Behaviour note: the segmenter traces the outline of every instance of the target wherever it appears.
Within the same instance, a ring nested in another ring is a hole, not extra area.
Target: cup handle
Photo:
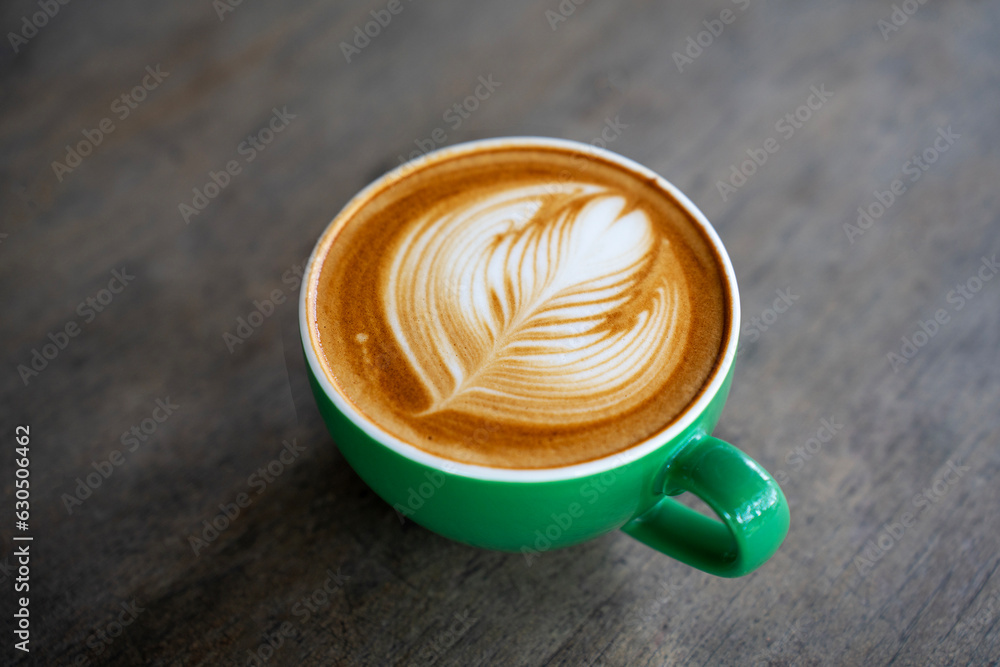
[[[706,436],[685,446],[665,467],[663,490],[669,497],[685,491],[692,492],[712,508],[722,521],[714,520],[667,497],[643,514],[623,526],[624,532],[653,548],[687,564],[720,577],[737,577],[751,572],[770,558],[782,544],[789,527],[789,510],[785,497],[776,481],[755,461],[734,446],[713,437]]]

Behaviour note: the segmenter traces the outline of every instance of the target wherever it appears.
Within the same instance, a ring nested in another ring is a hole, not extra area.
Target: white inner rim
[[[607,471],[643,457],[661,447],[686,429],[705,409],[720,389],[735,358],[740,320],[740,302],[734,269],[719,236],[702,212],[676,187],[651,170],[627,158],[607,150],[571,140],[531,137],[507,137],[473,141],[437,150],[398,167],[379,178],[353,197],[325,229],[309,258],[299,302],[300,332],[307,362],[325,393],[339,410],[367,434],[395,452],[424,465],[471,478],[495,481],[551,481],[573,479]],[[331,232],[339,220],[361,206],[371,192],[389,182],[403,178],[412,170],[441,159],[496,146],[555,147],[600,157],[656,182],[658,186],[684,207],[703,228],[721,258],[730,293],[730,326],[722,359],[696,402],[690,405],[672,425],[624,451],[580,464],[545,469],[510,469],[463,463],[429,453],[403,441],[374,424],[345,399],[329,378],[312,342],[314,336],[318,342],[318,332],[309,320],[309,296],[314,294],[321,266],[316,258],[325,257],[332,240]]]

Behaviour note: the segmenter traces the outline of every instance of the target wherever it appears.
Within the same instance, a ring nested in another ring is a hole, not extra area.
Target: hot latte
[[[456,461],[503,468],[549,468],[581,463],[625,450],[668,426],[697,398],[718,366],[730,324],[730,297],[720,257],[703,229],[681,205],[646,176],[597,155],[515,141],[438,154],[383,180],[346,208],[321,240],[306,302],[312,342],[331,382],[357,410],[382,429],[423,450]]]

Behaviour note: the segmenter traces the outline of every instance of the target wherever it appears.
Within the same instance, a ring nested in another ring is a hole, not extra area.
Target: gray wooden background
[[[1000,5],[974,0],[766,3],[760,0],[495,3],[450,1],[291,2],[54,3],[15,0],[0,9],[0,279],[3,364],[0,380],[2,663],[22,665],[424,665],[982,665],[1000,660],[1000,452],[1000,279],[992,262],[1000,245]],[[417,148],[497,135],[536,134],[592,141],[603,135],[608,147],[658,170],[701,206],[726,243],[740,280],[745,323],[734,388],[717,433],[743,448],[781,479],[792,510],[791,534],[771,563],[740,580],[713,579],[617,534],[537,558],[474,550],[401,521],[348,467],[321,424],[305,379],[296,328],[296,273],[322,229],[352,194]],[[30,654],[13,649],[14,534],[30,534]],[[14,529],[14,428],[31,428],[30,531]],[[225,338],[258,306],[269,313],[244,341]],[[203,201],[194,196],[232,161],[239,172]],[[209,520],[229,526],[192,547]],[[781,292],[792,305],[780,314],[772,309]],[[186,220],[179,205],[204,207]]]

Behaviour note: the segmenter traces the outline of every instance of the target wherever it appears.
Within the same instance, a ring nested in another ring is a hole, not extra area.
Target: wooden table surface
[[[765,2],[470,2],[450,1],[94,3],[16,0],[0,9],[5,42],[0,49],[0,221],[2,503],[3,663],[50,665],[547,665],[982,665],[1000,660],[1000,278],[1000,5],[984,1]],[[475,550],[401,521],[348,467],[322,424],[307,384],[297,331],[297,273],[326,223],[357,190],[416,150],[517,133],[597,141],[660,172],[690,196],[716,226],[737,268],[744,318],[733,391],[716,434],[740,446],[781,480],[792,511],[791,533],[775,558],[750,576],[726,581],[683,566],[618,533],[537,558]],[[14,649],[16,548],[30,544],[30,654]],[[15,431],[30,425],[30,526],[15,529]],[[254,327],[235,339],[239,321],[260,308]]]

